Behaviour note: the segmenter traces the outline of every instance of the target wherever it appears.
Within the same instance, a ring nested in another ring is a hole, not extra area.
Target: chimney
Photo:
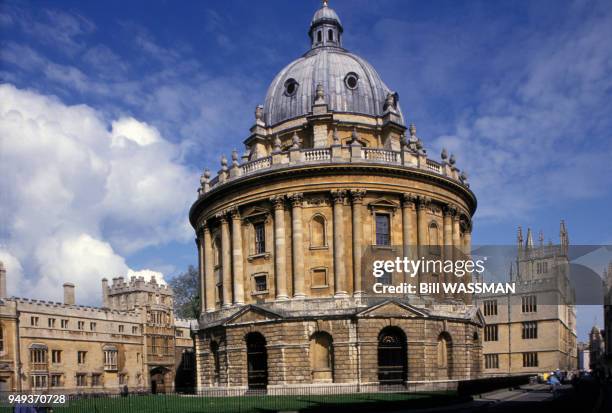
[[[65,283],[63,284],[64,294],[64,304],[70,305],[74,305],[75,303],[75,288],[74,284],[70,283]]]
[[[0,299],[6,298],[7,294],[6,285],[6,270],[2,261],[0,261]]]
[[[102,280],[102,307],[105,308],[110,308],[109,301],[108,281],[105,277]]]

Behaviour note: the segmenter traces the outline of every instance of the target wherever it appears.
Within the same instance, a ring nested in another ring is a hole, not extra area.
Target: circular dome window
[[[344,80],[345,81],[345,85],[350,89],[356,89],[358,85],[358,82],[359,78],[357,74],[352,72],[347,74]]]
[[[285,87],[285,95],[288,96],[294,96],[298,90],[299,84],[295,79],[291,78],[286,81],[284,85]]]

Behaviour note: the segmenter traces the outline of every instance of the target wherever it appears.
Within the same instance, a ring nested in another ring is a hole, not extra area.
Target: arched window
[[[319,30],[317,33],[317,42],[319,42],[319,44],[322,40],[322,32]]]
[[[213,252],[214,266],[217,267],[222,265],[221,248],[221,243],[219,237],[215,237],[213,241]]]
[[[329,41],[333,41],[334,39],[333,31],[334,30],[330,29],[328,31],[328,39]]]
[[[218,386],[219,384],[220,369],[219,346],[216,341],[212,341],[210,345],[211,349],[213,369],[213,385]]]
[[[312,373],[312,378],[313,382],[333,382],[333,341],[331,335],[325,332],[317,332],[310,338],[310,354]]]
[[[326,219],[322,214],[317,214],[312,217],[310,225],[310,247],[327,247]]]
[[[429,244],[429,249],[430,253],[438,255],[440,254],[439,235],[439,230],[437,224],[433,221],[429,226],[428,232],[429,238],[428,240]]]
[[[441,379],[450,379],[452,375],[451,371],[452,365],[452,341],[450,336],[447,332],[443,332],[438,336],[437,347],[437,362],[439,377]]]

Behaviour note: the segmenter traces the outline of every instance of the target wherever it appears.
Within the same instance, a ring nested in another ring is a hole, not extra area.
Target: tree
[[[169,283],[174,293],[174,312],[177,317],[182,318],[197,319],[200,314],[199,280],[199,275],[197,270],[193,265],[189,265],[187,271],[172,278]]]

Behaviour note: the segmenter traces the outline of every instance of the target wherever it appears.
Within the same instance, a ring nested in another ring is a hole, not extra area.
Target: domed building
[[[387,272],[378,280],[372,274],[372,257],[395,256],[455,258],[470,251],[472,220],[477,201],[467,182],[467,176],[457,168],[454,157],[443,151],[440,162],[430,159],[412,124],[407,129],[398,94],[388,87],[369,63],[342,47],[343,24],[325,1],[310,23],[311,49],[280,71],[270,85],[263,105],[255,107],[255,123],[244,143],[246,150],[243,156],[234,151],[229,161],[224,155],[216,177],[206,169],[201,178],[200,195],[190,210],[190,220],[197,234],[202,309],[196,341],[198,388],[285,389],[302,385],[359,387],[473,379],[480,374],[482,354],[481,341],[482,316],[466,294],[390,294],[374,291],[374,283],[397,285],[449,280],[450,274],[426,272],[410,277],[400,272]]]

